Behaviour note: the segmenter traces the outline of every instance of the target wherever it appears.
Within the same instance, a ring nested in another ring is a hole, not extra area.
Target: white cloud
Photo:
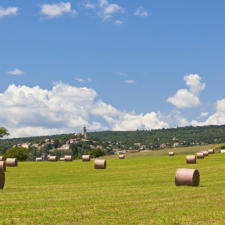
[[[16,70],[6,72],[9,74],[16,75],[24,74],[24,72],[18,69],[14,69]]]
[[[135,83],[135,81],[133,80],[126,80],[123,82],[130,83]]]
[[[122,25],[124,23],[120,20],[116,20],[115,23],[117,25]]]
[[[209,116],[209,118],[204,122],[197,122],[196,120],[192,120],[191,123],[192,125],[197,126],[215,125],[224,125],[225,123],[225,99],[221,99],[223,100],[217,100],[217,101],[215,105],[216,111],[213,115]]]
[[[76,78],[74,79],[80,82],[86,82],[82,79],[80,78]]]
[[[49,18],[54,18],[63,15],[64,13],[68,13],[77,14],[77,11],[71,9],[71,3],[69,2],[63,3],[65,2],[61,2],[57,4],[46,4],[40,5],[41,9],[41,14],[46,15],[48,19]]]
[[[115,70],[115,74],[127,76],[127,74],[120,72],[116,72]]]
[[[208,116],[208,112],[201,112],[200,117],[199,115],[198,120],[199,118]]]
[[[84,87],[80,88],[74,87],[70,85],[59,82],[54,84],[52,90],[41,89],[41,88],[37,86],[32,88],[25,86],[21,86],[9,85],[8,89],[3,93],[0,93],[0,126],[6,127],[10,133],[10,137],[15,137],[37,135],[47,135],[61,133],[73,133],[81,130],[82,126],[86,125],[89,131],[98,130],[109,130],[109,128],[96,121],[90,121],[90,114],[104,118],[109,125],[113,130],[128,130],[161,128],[169,126],[167,122],[162,121],[160,113],[151,112],[144,115],[142,114],[136,115],[134,112],[128,113],[118,110],[110,104],[106,104],[102,100],[94,101],[98,95],[93,89]]]
[[[94,9],[96,6],[96,4],[92,4],[89,0],[85,0],[87,1],[84,1],[82,5],[83,5],[85,9]]]
[[[0,4],[0,17],[12,15],[14,15],[18,14],[18,8],[17,7],[13,7],[3,8]]]
[[[186,85],[190,87],[190,90],[185,89],[181,89],[177,91],[177,93],[173,96],[168,98],[167,101],[174,105],[178,108],[182,108],[197,107],[200,105],[199,94],[205,87],[205,83],[202,83],[200,82],[202,78],[199,75],[195,74],[192,74],[184,76],[184,80],[186,83]]]
[[[147,11],[143,8],[145,7],[139,6],[136,10],[134,14],[136,16],[140,16],[147,17],[148,15]]]
[[[87,80],[90,82],[92,81],[92,80],[89,76]]]

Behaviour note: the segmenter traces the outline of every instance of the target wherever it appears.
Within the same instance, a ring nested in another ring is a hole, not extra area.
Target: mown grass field
[[[225,154],[217,153],[196,161],[198,163],[193,165],[185,163],[186,153],[207,149],[206,145],[204,149],[196,148],[197,149],[189,148],[177,149],[177,155],[173,157],[168,156],[169,150],[164,150],[155,157],[137,157],[141,154],[148,154],[146,153],[138,153],[136,157],[128,155],[125,160],[113,159],[115,157],[107,157],[107,170],[94,170],[94,161],[88,162],[77,161],[69,162],[19,162],[18,167],[12,168],[7,168],[6,177],[6,181],[4,189],[0,191],[0,223],[3,224],[225,224]],[[200,174],[200,185],[197,187],[175,186],[174,180],[176,168],[195,168],[199,170]]]

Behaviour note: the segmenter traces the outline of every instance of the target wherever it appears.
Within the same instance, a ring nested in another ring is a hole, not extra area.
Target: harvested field
[[[1,206],[0,215],[2,224],[223,224],[225,220],[224,200],[225,192],[224,186],[225,184],[225,154],[218,153],[212,154],[203,160],[198,160],[196,164],[185,164],[186,154],[177,154],[175,149],[176,157],[168,157],[169,150],[161,153],[166,156],[156,157],[129,158],[126,154],[126,160],[111,159],[107,155],[107,170],[94,170],[94,159],[88,163],[84,163],[80,160],[69,163],[60,162],[56,163],[44,162],[40,163],[30,162],[20,162],[16,168],[7,168],[5,185],[3,190],[0,190],[1,201],[0,202]],[[198,169],[200,174],[200,183],[198,187],[182,186],[175,186],[175,173],[178,168]],[[188,148],[184,148],[184,152],[188,151]],[[196,149],[197,152],[205,149]],[[192,150],[187,154],[193,154]]]

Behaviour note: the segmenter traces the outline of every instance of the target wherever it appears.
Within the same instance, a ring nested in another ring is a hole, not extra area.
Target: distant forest
[[[98,139],[102,142],[111,142],[112,144],[117,143],[117,146],[125,145],[126,148],[134,146],[134,143],[140,143],[149,147],[154,146],[154,148],[159,147],[163,142],[168,146],[166,147],[171,147],[174,142],[178,142],[185,141],[184,146],[189,146],[194,143],[203,144],[225,143],[225,125],[219,126],[212,125],[208,126],[194,127],[192,126],[175,128],[152,130],[120,131],[113,131],[91,132],[87,132],[87,137],[94,139]],[[27,142],[33,143],[35,140],[43,141],[46,139],[58,139],[64,137],[67,139],[74,137],[74,134],[58,134],[60,135],[39,136],[19,138],[9,138],[0,140],[0,151],[8,149],[19,143],[21,144]]]

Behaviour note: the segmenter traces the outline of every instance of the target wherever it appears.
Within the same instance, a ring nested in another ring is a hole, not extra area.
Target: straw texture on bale
[[[175,175],[175,182],[176,186],[184,185],[189,186],[198,186],[200,181],[200,175],[198,170],[196,169],[192,169],[178,168]]]
[[[18,163],[17,158],[7,158],[6,162],[6,166],[9,167],[13,167],[18,166]]]
[[[204,156],[208,156],[208,151],[203,151]]]
[[[214,154],[214,149],[210,149],[209,151],[208,149],[208,154]]]
[[[196,156],[186,156],[186,163],[189,164],[195,164],[196,162]]]
[[[0,168],[0,189],[3,189],[4,188],[5,180],[5,175],[4,171]]]
[[[64,158],[60,158],[60,161],[65,161],[65,159]]]
[[[106,169],[106,160],[104,160],[96,159],[94,164],[94,168],[97,169]]]
[[[203,159],[204,158],[204,154],[202,153],[197,153],[197,158],[199,159]]]
[[[6,171],[6,165],[5,161],[0,161],[0,168],[4,171]]]
[[[57,160],[57,156],[50,156],[49,159],[49,161],[54,162],[58,161]]]
[[[125,155],[119,155],[119,159],[125,159]]]
[[[42,158],[40,157],[38,158],[36,158],[36,162],[42,161]]]
[[[66,156],[64,156],[65,161],[72,161],[72,156],[68,155]]]
[[[90,161],[90,155],[83,155],[82,157],[82,161]]]
[[[4,161],[4,156],[0,156],[0,161]]]
[[[174,156],[174,152],[169,152],[169,156]]]

